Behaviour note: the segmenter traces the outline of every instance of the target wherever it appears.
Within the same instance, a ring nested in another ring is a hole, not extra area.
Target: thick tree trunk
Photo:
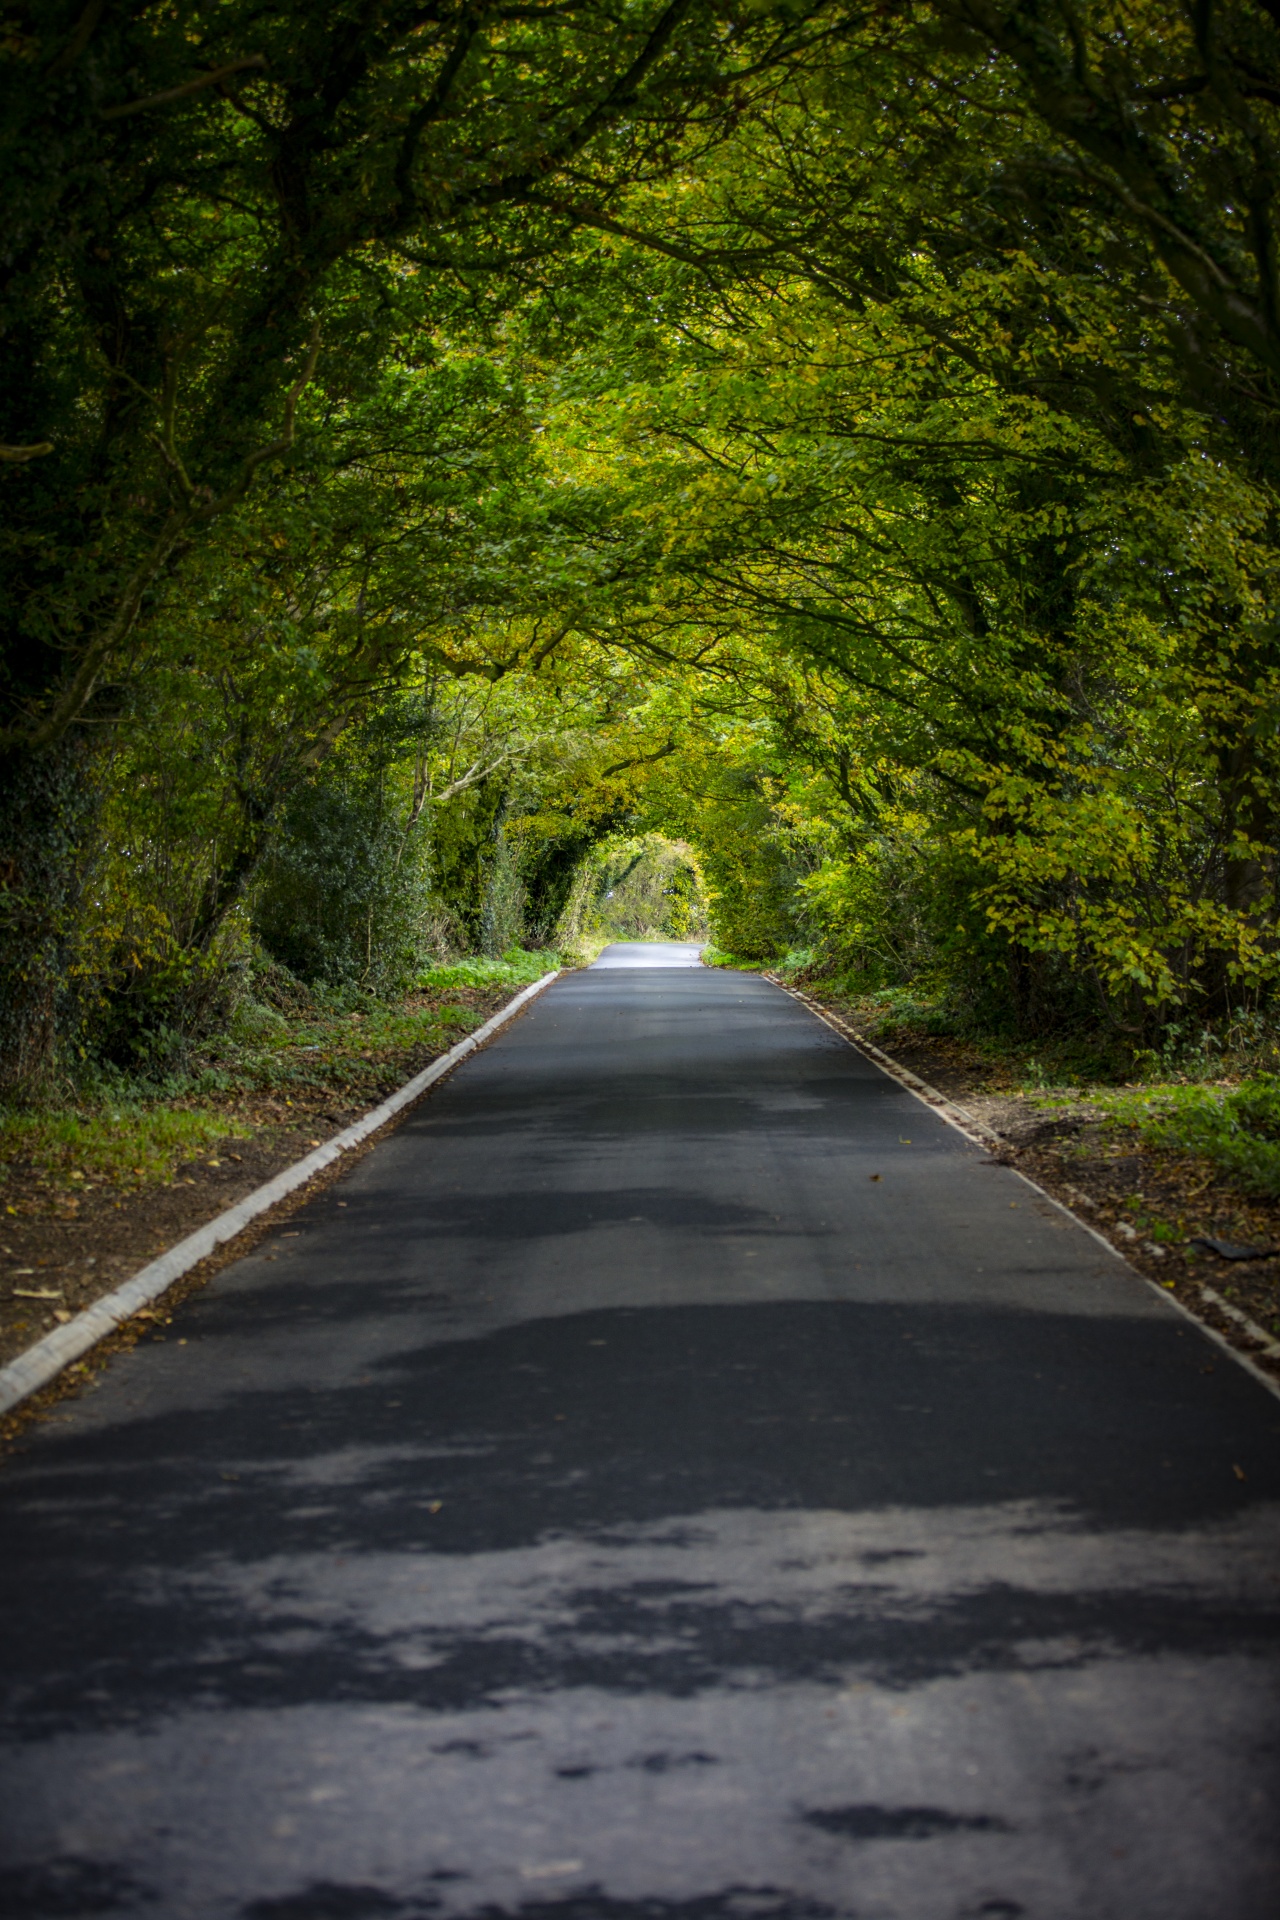
[[[89,768],[90,748],[74,733],[43,750],[17,749],[0,754],[0,1095],[21,1098],[37,1093],[53,1079],[75,1023],[72,963],[81,885],[83,843],[97,808],[97,793]]]

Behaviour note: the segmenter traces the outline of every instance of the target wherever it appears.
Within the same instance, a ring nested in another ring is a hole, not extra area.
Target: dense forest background
[[[706,938],[733,955],[878,988],[921,985],[956,1018],[1014,1033],[1087,1032],[1123,1060],[1186,1036],[1270,1022],[1277,989],[1277,805],[1280,800],[1280,7],[1272,0],[942,0],[890,6],[747,0],[375,0],[301,8],[49,1],[5,13],[0,347],[0,1064],[6,1096],[25,1102],[106,1073],[157,1073],[291,981],[332,994],[390,994],[459,953],[568,947],[599,926]]]

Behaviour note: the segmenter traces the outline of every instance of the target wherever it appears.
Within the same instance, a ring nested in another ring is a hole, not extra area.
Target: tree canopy
[[[20,8],[3,43],[6,224],[0,298],[2,1030],[8,1084],[31,1088],[97,1051],[132,1058],[221,1017],[246,969],[265,962],[373,981],[436,947],[556,935],[595,850],[658,830],[695,850],[721,945],[758,960],[801,947],[879,983],[925,976],[993,1019],[1098,1023],[1136,1041],[1175,1013],[1226,1019],[1274,1000],[1277,962],[1280,11],[1260,0],[1218,6],[937,0],[897,8],[777,4],[344,6],[304,12],[90,4]]]

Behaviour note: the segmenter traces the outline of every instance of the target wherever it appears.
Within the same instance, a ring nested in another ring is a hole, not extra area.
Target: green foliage
[[[419,975],[416,984],[421,990],[434,992],[462,988],[520,987],[536,981],[560,964],[558,949],[532,951],[516,948],[498,957],[471,958],[427,969]]]
[[[633,181],[671,173],[684,132],[714,146],[742,111],[736,90],[797,57],[805,32],[715,6],[537,7],[517,15],[425,14],[419,9],[268,11],[234,0],[217,8],[179,4],[26,10],[0,43],[0,133],[8,239],[0,296],[0,765],[0,980],[9,990],[5,1070],[17,1085],[67,1072],[78,1035],[63,987],[77,967],[87,983],[91,1050],[152,1056],[227,1013],[241,913],[280,820],[352,721],[431,671],[496,679],[545,653],[539,617],[570,605],[582,579],[581,533],[530,480],[533,435],[515,358],[494,348],[508,308]],[[119,803],[115,834],[90,849],[64,807],[25,805],[32,769],[87,727],[120,746],[99,777]],[[443,888],[468,940],[478,937],[486,881],[467,847]],[[356,936],[331,922],[316,931],[305,965],[349,972]],[[86,867],[98,882],[85,954],[75,954]]]
[[[695,941],[705,936],[707,915],[701,874],[685,849],[686,857],[671,863],[662,877],[662,921],[672,939],[678,941]]]
[[[590,929],[611,940],[631,941],[662,940],[695,941],[705,936],[707,911],[700,868],[689,846],[652,833],[637,837],[604,841],[591,862],[593,897],[588,912]]]
[[[520,877],[517,861],[506,832],[504,808],[493,830],[493,854],[488,866],[481,919],[481,949],[491,957],[503,955],[509,948],[517,946],[524,932],[525,889]]]
[[[128,1188],[168,1181],[178,1165],[224,1140],[247,1136],[249,1128],[224,1114],[192,1108],[129,1101],[98,1111],[0,1112],[0,1162],[21,1160],[30,1163],[36,1170],[82,1190],[95,1182]]]
[[[299,407],[323,363],[331,400],[358,401],[402,342],[421,360],[424,336],[478,305],[490,320],[534,263],[563,249],[575,222],[610,204],[630,178],[661,175],[684,128],[713,141],[733,119],[733,80],[761,58],[775,66],[802,37],[748,17],[727,34],[717,12],[699,5],[675,19],[655,4],[627,13],[537,6],[517,16],[429,16],[402,4],[365,17],[327,10],[267,12],[238,0],[213,10],[182,0],[64,18],[59,9],[34,9],[0,47],[0,108],[11,241],[0,340],[0,429],[8,482],[6,626],[26,640],[3,659],[8,734],[39,739],[66,731],[130,660],[145,601],[176,568],[195,562],[296,445]]]
[[[723,760],[752,763],[763,808],[736,851],[703,780],[697,830],[729,947],[763,954],[814,932],[869,982],[925,976],[1023,1028],[1094,1021],[1141,1044],[1181,1010],[1229,1018],[1275,992],[1280,798],[1275,433],[1280,345],[1269,300],[1269,242],[1242,238],[1231,195],[1255,177],[1252,142],[1280,154],[1276,104],[1254,107],[1253,62],[1280,56],[1273,20],[1248,2],[1219,12],[1122,8],[1123,31],[1104,10],[965,12],[965,34],[937,31],[948,7],[888,11],[808,90],[785,95],[691,181],[674,214],[668,195],[637,196],[631,221],[715,268],[701,277],[607,241],[647,302],[618,288],[603,351],[578,356],[557,417],[568,470],[595,477],[610,446],[630,568],[659,571],[613,618],[667,648],[678,616],[713,670]],[[772,886],[761,849],[789,840],[821,851]],[[1189,236],[1224,276],[1214,287],[1170,234]]]
[[[58,1072],[61,1034],[78,1037],[84,1016],[77,950],[84,903],[79,850],[92,831],[99,803],[90,748],[83,739],[72,737],[43,748],[0,755],[0,817],[8,823],[5,849],[0,858],[0,1094],[50,1088]]]
[[[701,957],[703,964],[709,967],[729,970],[761,972],[766,964],[758,959],[752,959],[733,954],[714,945],[709,945],[703,949]]]
[[[1159,1052],[1172,1027],[1218,1030],[1275,1004],[1280,984],[1280,329],[1273,293],[1280,152],[1280,30],[1263,0],[1221,4],[808,9],[534,7],[512,15],[285,13],[179,4],[24,15],[0,49],[0,125],[12,237],[0,299],[0,1049],[9,1086],[31,1090],[112,1063],[164,1075],[232,1020],[246,1047],[265,997],[253,942],[333,995],[386,989],[460,953],[624,935],[700,937],[704,905],[719,948],[770,965],[797,948],[859,993],[915,991],[957,1021],[1025,1037],[1097,1032],[1113,1054]]]
[[[1107,1098],[1103,1107],[1117,1122],[1136,1127],[1145,1141],[1158,1148],[1200,1156],[1248,1190],[1272,1198],[1280,1197],[1280,1076],[1268,1075],[1245,1081],[1235,1088],[1186,1085],[1158,1086]]]
[[[420,959],[423,922],[430,916],[423,840],[409,832],[389,803],[384,780],[343,780],[329,779],[302,790],[291,803],[264,869],[254,902],[254,930],[269,956],[304,981],[358,985],[383,992],[408,982]]]
[[[568,946],[585,940],[597,949],[610,941],[661,940],[696,941],[705,938],[707,909],[699,860],[687,844],[652,832],[639,835],[606,837],[578,867],[557,930],[557,938]]]

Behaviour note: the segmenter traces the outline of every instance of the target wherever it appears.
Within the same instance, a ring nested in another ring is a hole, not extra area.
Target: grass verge
[[[179,1165],[226,1138],[244,1138],[250,1130],[242,1122],[212,1111],[138,1102],[94,1112],[14,1113],[0,1118],[0,1162],[21,1160],[47,1179],[87,1192],[103,1181],[122,1188],[170,1179]]]
[[[0,1362],[79,1311],[152,1258],[359,1117],[502,1007],[518,989],[557,967],[558,954],[522,952],[430,971],[399,1001],[378,1003],[363,995],[311,992],[286,976],[259,978],[260,999],[243,1002],[228,1032],[211,1041],[183,1070],[149,1082],[101,1077],[64,1102],[0,1112]]]
[[[1195,1156],[1229,1177],[1246,1192],[1280,1200],[1280,1078],[1269,1074],[1246,1080],[1237,1085],[1153,1085],[1109,1093],[1092,1093],[1090,1102],[1117,1125],[1134,1128],[1144,1143],[1158,1150]]]

